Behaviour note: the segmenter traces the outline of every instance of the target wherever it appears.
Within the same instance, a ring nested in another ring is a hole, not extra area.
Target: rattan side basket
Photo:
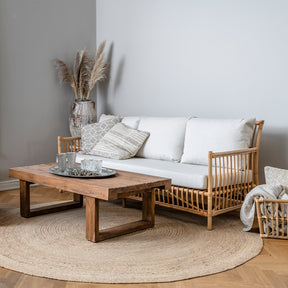
[[[256,197],[255,199],[258,222],[260,235],[263,238],[269,238],[288,239],[288,200],[276,199],[267,199]]]

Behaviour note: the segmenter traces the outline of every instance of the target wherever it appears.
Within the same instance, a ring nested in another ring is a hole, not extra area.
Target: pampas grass
[[[82,50],[79,52],[77,52],[73,67],[73,71],[71,71],[64,62],[58,59],[54,59],[54,63],[58,70],[58,74],[59,80],[61,84],[65,83],[69,83],[72,88],[75,95],[76,100],[90,100],[90,94],[97,82],[106,81],[109,68],[109,64],[105,63],[105,55],[104,50],[106,42],[107,41],[103,41],[99,46],[95,54],[94,58],[90,57],[86,50]]]

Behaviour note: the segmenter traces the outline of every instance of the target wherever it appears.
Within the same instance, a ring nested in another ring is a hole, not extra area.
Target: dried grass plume
[[[94,58],[90,57],[86,50],[82,50],[79,52],[77,52],[73,67],[73,71],[71,71],[64,62],[58,59],[54,59],[54,63],[58,70],[58,74],[59,80],[61,84],[65,83],[69,83],[72,88],[75,95],[76,100],[90,100],[90,94],[97,82],[100,82],[106,80],[108,76],[108,72],[110,65],[107,63],[105,63],[105,55],[104,50],[106,42],[107,41],[103,41],[99,46],[95,54]]]

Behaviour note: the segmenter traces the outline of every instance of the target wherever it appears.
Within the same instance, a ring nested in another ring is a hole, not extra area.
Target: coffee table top
[[[44,164],[11,168],[9,170],[9,176],[15,178],[29,182],[43,185],[61,190],[64,190],[87,196],[93,197],[104,200],[112,200],[121,198],[147,189],[156,188],[161,188],[170,189],[171,185],[171,179],[130,172],[116,170],[116,176],[105,178],[89,179],[65,177],[52,174],[48,171],[49,168],[55,166],[57,163],[52,163],[48,164]]]

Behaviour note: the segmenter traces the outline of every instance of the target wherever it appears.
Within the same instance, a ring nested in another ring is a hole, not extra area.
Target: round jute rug
[[[113,283],[165,282],[186,279],[221,272],[239,265],[254,257],[261,251],[263,243],[258,234],[243,232],[243,227],[238,217],[230,214],[216,217],[213,224],[214,230],[207,231],[204,218],[198,216],[166,209],[157,209],[156,218],[156,224],[154,228],[133,233],[96,243],[88,242],[85,237],[85,208],[76,209],[27,219],[19,217],[19,209],[7,209],[0,206],[0,266],[31,275],[70,281]],[[101,229],[137,220],[141,217],[141,210],[133,208],[123,208],[117,203],[102,202],[100,210],[100,223]]]

